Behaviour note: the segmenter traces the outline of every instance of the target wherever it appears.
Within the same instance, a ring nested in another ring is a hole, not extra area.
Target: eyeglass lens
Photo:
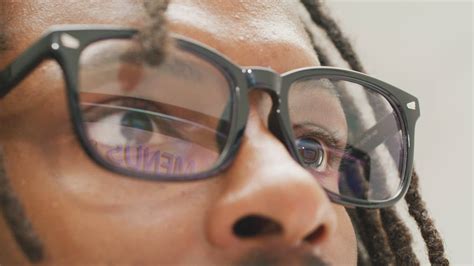
[[[88,141],[99,156],[113,166],[138,173],[174,176],[191,175],[208,171],[217,164],[230,134],[232,98],[231,86],[224,72],[207,60],[189,52],[174,47],[163,62],[156,66],[147,64],[141,52],[141,47],[134,40],[106,40],[91,44],[82,53],[80,58],[79,83],[81,115]],[[399,116],[388,100],[379,93],[343,78],[310,77],[298,80],[290,86],[288,96],[289,117],[293,131],[293,139],[302,163],[326,189],[345,198],[368,200],[383,200],[391,198],[398,192],[404,167],[405,145]]]
[[[206,171],[214,166],[220,155],[229,133],[231,95],[228,81],[220,70],[204,60],[190,53],[176,50],[157,66],[147,64],[142,55],[140,46],[132,40],[108,40],[95,43],[87,47],[80,56],[80,101],[83,122],[89,139],[98,154],[113,166],[147,174],[188,175]]]
[[[353,198],[367,200],[386,200],[392,198],[399,190],[403,175],[405,150],[403,136],[398,115],[387,99],[379,93],[353,82],[332,78],[311,77],[294,82],[290,87],[288,97],[289,115],[293,130],[295,144],[302,159],[302,163],[319,181],[328,190],[346,198]]]

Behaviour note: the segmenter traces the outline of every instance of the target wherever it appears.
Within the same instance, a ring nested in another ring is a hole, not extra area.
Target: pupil
[[[121,127],[122,125],[121,131],[122,135],[129,141],[134,141],[138,143],[144,143],[148,141],[151,137],[151,133],[153,130],[153,125],[151,119],[145,114],[137,112],[128,112],[124,114],[121,120]]]
[[[320,142],[316,140],[307,138],[302,138],[304,139],[298,139],[296,142],[297,148],[300,155],[303,158],[303,162],[309,166],[315,167],[319,167],[323,163],[324,157],[324,150]]]

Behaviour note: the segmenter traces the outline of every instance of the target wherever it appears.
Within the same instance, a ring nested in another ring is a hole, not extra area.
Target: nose
[[[334,210],[325,192],[320,186],[312,175],[294,161],[283,144],[265,127],[264,119],[252,99],[247,126],[240,149],[232,165],[222,176],[222,188],[208,215],[206,234],[211,244],[224,248],[245,249],[251,246],[260,245],[264,246],[269,243],[293,247],[303,243],[315,245],[320,245],[329,239],[334,232],[337,220]]]

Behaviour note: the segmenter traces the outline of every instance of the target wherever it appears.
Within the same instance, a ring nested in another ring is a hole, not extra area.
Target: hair
[[[356,208],[347,210],[354,224],[358,238],[358,264],[363,265],[415,265],[420,264],[412,247],[412,238],[406,225],[400,218],[395,207],[379,209],[370,209]],[[45,256],[41,242],[33,231],[31,226],[20,203],[13,193],[8,181],[6,173],[3,167],[3,156],[0,148],[0,208],[19,245],[31,262],[39,262]],[[449,261],[445,256],[444,247],[441,237],[427,211],[425,204],[421,198],[418,183],[418,175],[414,171],[410,187],[405,197],[409,213],[416,223],[424,240],[431,264],[442,265],[449,265]],[[313,23],[323,29],[344,60],[353,70],[364,72],[363,67],[349,40],[345,37],[335,20],[330,16],[320,0],[300,0],[308,12]],[[144,47],[160,56],[164,43],[163,14],[166,9],[168,0],[155,1],[151,0],[146,0],[145,5],[148,15],[152,18],[142,31],[141,37]],[[322,65],[331,65],[328,55],[315,43],[311,31],[306,30]],[[6,48],[6,41],[0,28],[0,51]],[[146,36],[154,36],[154,38],[143,38]]]
[[[0,17],[0,53],[2,53],[8,49],[6,34],[4,29],[2,28],[4,27],[2,22],[1,20],[1,16]],[[0,14],[1,15],[1,13]]]
[[[166,39],[166,22],[164,14],[168,5],[169,0],[145,0],[144,4],[147,14],[149,18],[144,26],[140,29],[140,33],[138,37],[141,44],[143,48],[144,53],[143,55],[149,65],[156,65],[160,63],[166,51],[167,44]]]
[[[0,53],[5,52],[3,51],[7,50],[7,46],[6,37],[3,31],[2,32],[0,28]]]
[[[5,3],[2,2],[4,1],[0,1],[0,53],[1,53],[7,50],[8,46],[7,45],[6,32],[4,28],[5,27],[4,22],[2,19],[4,16],[4,12],[5,6],[4,8]]]
[[[4,160],[4,156],[2,148],[0,146],[0,209],[7,224],[9,226],[16,241],[31,262],[38,262],[42,260],[44,255],[43,246],[39,238],[34,231],[21,203],[14,192],[7,177]]]
[[[378,209],[367,209],[357,208],[353,210],[348,210],[361,241],[359,249],[359,264],[388,265],[388,264],[409,265],[420,264],[413,250],[411,236],[406,225],[400,218],[394,207]],[[438,231],[429,215],[425,205],[421,198],[418,185],[418,176],[414,170],[409,190],[405,197],[409,212],[417,224],[427,248],[430,263],[437,265],[450,265],[445,255],[443,242]],[[320,0],[301,0],[314,23],[323,29],[342,57],[352,69],[361,72],[365,72],[363,67],[349,40],[345,37],[335,20],[330,16]],[[327,56],[313,41],[313,45],[322,65],[329,65]]]

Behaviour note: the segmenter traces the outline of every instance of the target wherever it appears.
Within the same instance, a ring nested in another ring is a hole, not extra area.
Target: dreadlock
[[[148,64],[152,65],[156,65],[160,63],[162,58],[166,51],[166,27],[164,26],[166,22],[164,14],[168,5],[169,0],[145,0],[144,4],[149,18],[146,23],[141,29],[138,38],[143,48],[144,54],[144,59],[146,59]]]
[[[450,263],[444,255],[444,248],[442,240],[439,233],[434,225],[433,220],[429,216],[424,202],[422,201],[419,190],[418,185],[419,180],[418,176],[415,172],[412,177],[411,185],[409,189],[405,198],[409,207],[409,211],[410,215],[414,218],[417,224],[420,229],[422,236],[428,248],[428,253],[431,264],[442,265],[447,265]]]
[[[4,25],[4,23],[1,19],[0,22],[0,53],[6,50],[7,48],[6,38],[5,34],[5,30],[3,29]],[[3,16],[4,10],[4,3],[2,2],[0,2],[0,20]]]
[[[321,0],[301,0],[304,6],[305,6],[314,22],[325,30],[329,37],[336,47],[340,53],[343,59],[346,60],[349,65],[352,69],[360,72],[364,72],[363,68],[358,57],[354,51],[351,44],[347,38],[343,34],[336,22],[330,17],[321,2]]]
[[[0,211],[2,212],[6,222],[11,229],[14,237],[21,248],[31,262],[38,262],[42,260],[44,256],[43,247],[41,242],[33,229],[29,219],[27,219],[24,209],[12,189],[6,174],[3,152],[0,146]]]
[[[7,48],[6,38],[5,37],[2,31],[1,30],[0,28],[0,53],[6,50]]]
[[[357,208],[348,211],[357,228],[357,232],[362,241],[363,247],[358,250],[365,251],[369,254],[359,254],[359,264],[387,265],[391,264],[404,265],[418,265],[419,263],[411,245],[412,239],[407,227],[402,221],[394,207],[375,210]],[[417,223],[425,242],[431,264],[438,265],[450,265],[444,253],[444,246],[441,237],[427,211],[425,204],[421,199],[418,184],[418,176],[414,170],[409,190],[405,198],[409,208],[409,213]],[[329,16],[321,0],[300,0],[308,12],[312,21],[324,30],[342,57],[353,70],[364,72],[364,69],[350,42],[343,34],[335,20]],[[317,45],[311,40],[322,65],[329,65],[327,57]]]

